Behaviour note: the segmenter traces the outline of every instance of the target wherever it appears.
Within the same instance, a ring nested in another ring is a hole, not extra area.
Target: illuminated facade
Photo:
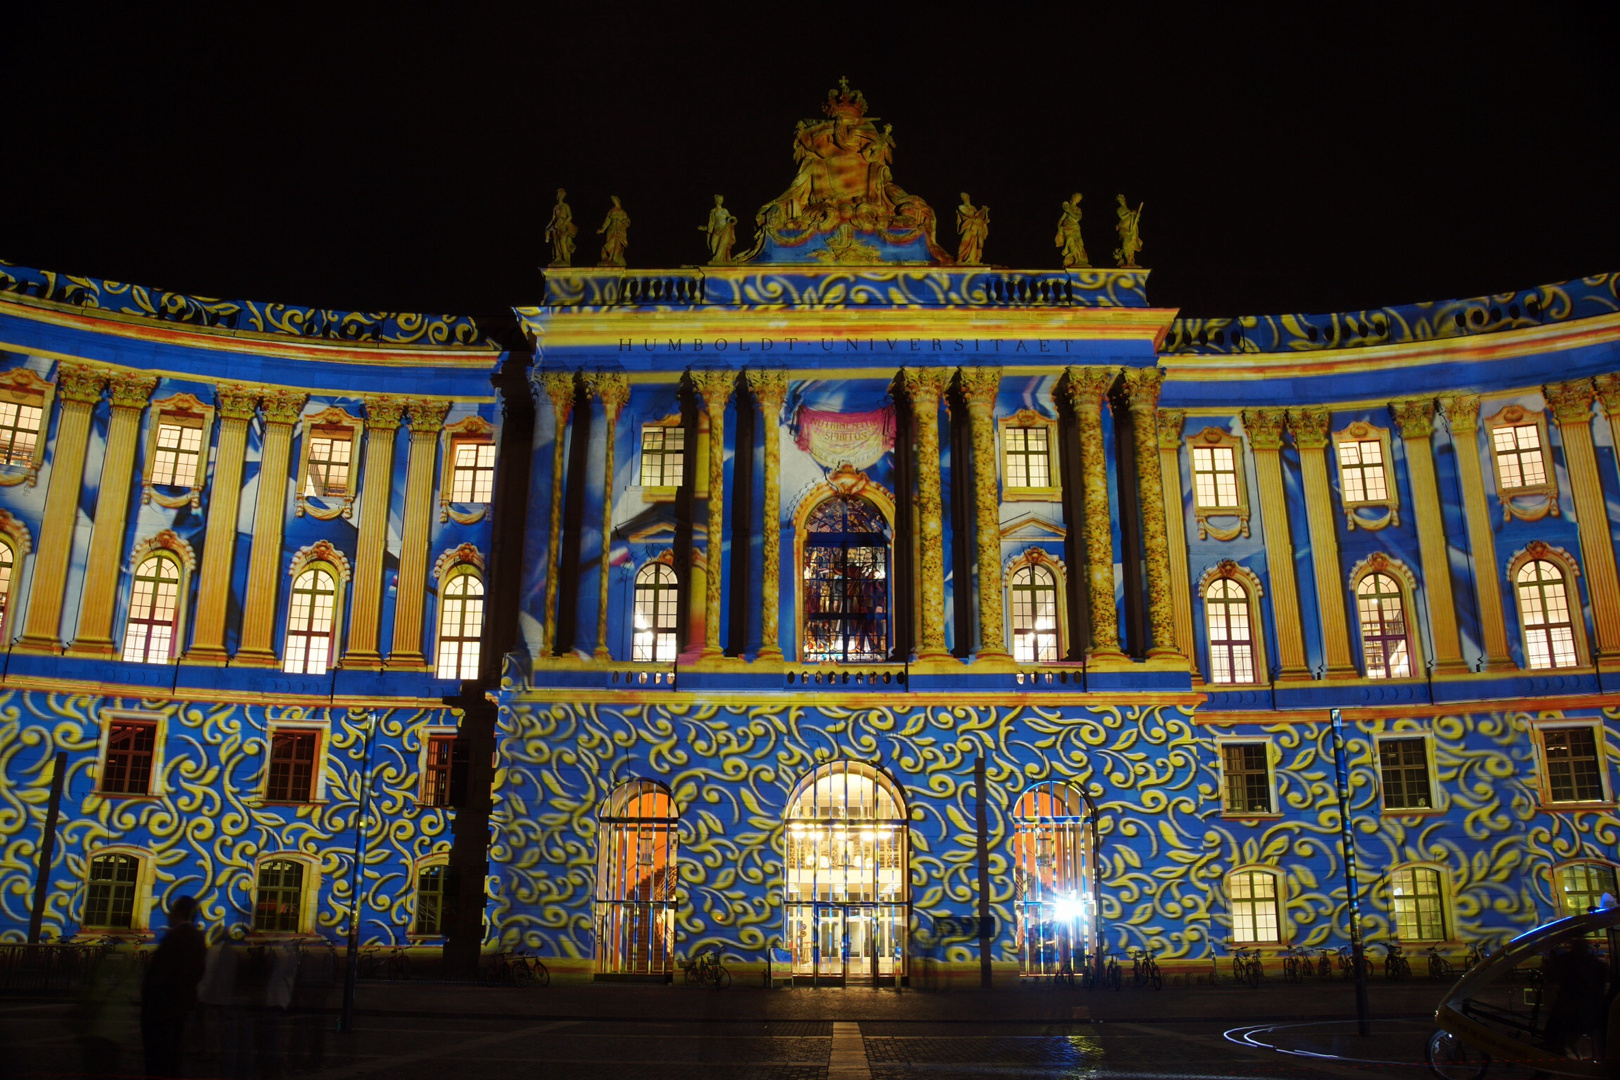
[[[45,924],[58,933],[147,921],[153,897],[196,892],[208,916],[275,934],[343,929],[368,730],[376,805],[363,841],[365,936],[475,947],[482,892],[485,947],[541,946],[558,977],[661,977],[702,949],[818,983],[885,981],[927,962],[977,977],[981,867],[975,764],[985,769],[983,848],[997,978],[1062,970],[1096,939],[1204,968],[1234,944],[1343,944],[1347,919],[1328,709],[1344,710],[1365,918],[1373,941],[1469,942],[1521,929],[1616,890],[1614,770],[1620,719],[1620,467],[1620,278],[1604,276],[1479,299],[1350,313],[1193,321],[1149,305],[1143,268],[1014,270],[957,264],[938,246],[933,209],[894,185],[890,148],[846,92],[801,131],[801,179],[763,210],[753,248],[697,269],[551,268],[542,304],[515,311],[518,333],[499,345],[469,322],[220,305],[0,267],[5,615],[3,932],[24,933],[54,751],[71,761]]]

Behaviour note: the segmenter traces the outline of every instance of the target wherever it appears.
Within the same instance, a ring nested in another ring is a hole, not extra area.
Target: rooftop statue
[[[1082,195],[1077,192],[1061,206],[1061,214],[1054,245],[1062,249],[1062,265],[1066,268],[1086,268],[1090,266],[1084,247],[1080,226],[1082,215],[1081,205]]]
[[[1138,268],[1134,255],[1144,247],[1139,235],[1139,220],[1145,203],[1141,204],[1133,211],[1129,206],[1124,195],[1116,195],[1118,221],[1116,228],[1121,240],[1121,246],[1112,252],[1120,268]]]
[[[558,188],[556,194],[556,203],[545,232],[545,240],[552,245],[552,258],[549,267],[567,267],[571,265],[571,259],[576,246],[573,238],[578,230],[572,221],[572,210],[565,201],[566,189]]]
[[[872,264],[893,263],[936,265],[953,263],[949,254],[936,243],[936,214],[926,201],[907,192],[893,180],[892,165],[896,145],[891,124],[878,128],[875,117],[867,117],[865,97],[841,78],[839,88],[829,91],[823,109],[825,119],[800,121],[794,131],[794,158],[799,170],[788,188],[756,213],[757,230],[753,247],[735,262]]]
[[[723,196],[716,194],[714,198],[714,206],[711,210],[707,224],[697,228],[707,234],[708,246],[711,254],[710,265],[726,265],[733,261],[731,250],[735,242],[736,217],[723,206]]]
[[[962,201],[957,210],[957,227],[960,239],[957,264],[973,266],[982,265],[983,247],[988,235],[989,223],[989,206],[974,207],[967,192],[961,192],[960,196]]]
[[[625,252],[628,245],[628,228],[631,223],[627,213],[623,210],[618,196],[611,196],[612,205],[602,227],[596,230],[597,234],[605,236],[598,267],[626,267]]]

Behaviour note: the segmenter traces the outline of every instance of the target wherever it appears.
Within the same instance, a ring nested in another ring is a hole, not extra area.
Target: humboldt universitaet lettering
[[[638,351],[680,353],[727,352],[769,352],[781,347],[788,352],[819,350],[824,352],[869,353],[950,353],[1069,354],[1072,342],[1066,339],[992,340],[956,338],[878,338],[868,339],[833,337],[812,338],[789,336],[776,338],[767,337],[665,338],[619,339],[618,352]]]

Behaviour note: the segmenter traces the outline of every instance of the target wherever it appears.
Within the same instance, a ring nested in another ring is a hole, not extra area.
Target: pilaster
[[[1073,409],[1081,458],[1082,492],[1089,610],[1090,642],[1085,655],[1088,667],[1100,670],[1129,664],[1119,644],[1110,512],[1107,487],[1107,461],[1100,414],[1108,391],[1118,374],[1116,368],[1067,368],[1066,385]]]
[[[392,640],[386,667],[392,670],[431,670],[422,647],[429,544],[434,498],[434,471],[440,438],[449,403],[429,400],[414,400],[407,404],[407,423],[410,431],[404,508]]]
[[[1004,621],[998,473],[993,414],[1001,373],[998,367],[959,368],[958,381],[968,413],[970,438],[972,446],[978,588],[979,638],[973,657],[980,670],[1015,669],[1014,659],[1007,648]]]
[[[943,508],[940,464],[939,409],[951,375],[945,368],[903,369],[901,378],[913,411],[919,523],[918,565],[920,602],[920,634],[916,662],[925,665],[958,665],[945,645],[943,542]]]
[[[1360,674],[1353,660],[1349,643],[1347,614],[1344,597],[1346,589],[1341,573],[1332,491],[1328,476],[1325,451],[1328,445],[1331,416],[1326,408],[1312,407],[1287,410],[1287,424],[1299,449],[1323,644],[1327,679],[1356,678]]]
[[[1188,661],[1189,669],[1197,676],[1197,671],[1189,563],[1184,518],[1185,514],[1179,461],[1185,413],[1181,410],[1158,410],[1156,416],[1156,434],[1169,567],[1169,582],[1176,649]]]
[[[380,670],[384,664],[378,649],[380,608],[388,510],[393,484],[393,460],[396,435],[406,403],[401,400],[387,397],[367,398],[365,425],[365,452],[352,605],[349,622],[348,648],[342,663],[347,669]]]
[[[1440,400],[1454,443],[1472,566],[1472,581],[1480,613],[1482,642],[1486,672],[1505,672],[1518,670],[1510,655],[1491,517],[1478,453],[1477,436],[1479,424],[1480,400],[1476,394],[1443,394]]]
[[[1389,403],[1390,411],[1403,437],[1415,508],[1415,518],[1432,634],[1436,674],[1461,674],[1470,671],[1462,655],[1450,575],[1448,550],[1434,465],[1432,444],[1434,405],[1433,399],[1408,399]]]
[[[1310,680],[1311,675],[1306,661],[1296,575],[1280,456],[1285,418],[1284,409],[1246,409],[1242,414],[1243,424],[1255,462],[1266,552],[1272,611],[1278,639],[1278,682]]]
[[[1123,385],[1127,407],[1131,415],[1133,447],[1136,463],[1138,498],[1147,576],[1149,626],[1151,639],[1147,654],[1149,660],[1184,660],[1186,655],[1178,649],[1175,632],[1175,618],[1172,598],[1169,546],[1157,435],[1157,402],[1164,375],[1158,368],[1135,368],[1124,371]]]
[[[734,388],[736,376],[730,369],[692,370],[690,377],[694,387],[701,396],[709,422],[710,448],[708,458],[709,480],[705,550],[706,574],[703,617],[704,641],[700,656],[701,660],[718,660],[723,657],[720,636],[722,585],[724,509],[724,435],[725,409]]]
[[[219,444],[210,485],[192,646],[184,658],[189,662],[219,666],[227,661],[224,644],[241,490],[241,482],[249,424],[253,415],[258,391],[239,386],[220,386],[216,392],[216,403],[220,419]]]
[[[779,641],[781,529],[780,416],[787,389],[786,373],[780,370],[749,369],[746,373],[749,388],[759,407],[764,452],[763,502],[764,542],[762,547],[761,646],[755,662],[780,663],[785,659]],[[936,506],[938,501],[936,472]]]
[[[538,383],[551,402],[554,419],[551,494],[545,574],[542,655],[550,655],[556,648],[557,601],[566,455],[566,440],[571,412],[575,398],[575,377],[572,372],[552,370],[540,373]]]
[[[1544,386],[1544,394],[1560,428],[1582,554],[1582,565],[1592,606],[1596,635],[1596,659],[1600,671],[1620,670],[1620,584],[1591,430],[1594,385],[1584,379]]]
[[[52,654],[61,652],[60,625],[66,576],[71,554],[84,464],[93,413],[108,379],[104,370],[64,363],[58,365],[57,381],[60,410],[26,620],[23,633],[16,646],[19,651]]]
[[[157,377],[132,373],[117,373],[108,378],[111,412],[86,568],[79,620],[74,641],[68,651],[72,656],[111,658],[119,654],[111,636],[114,609],[119,591],[119,573],[131,496],[131,479],[136,457],[141,418],[157,382]]]
[[[606,422],[605,437],[602,532],[598,588],[597,633],[593,659],[604,662],[613,659],[607,643],[609,591],[611,562],[613,495],[615,484],[615,455],[616,429],[619,416],[629,397],[628,379],[623,372],[592,372],[586,375],[586,386],[602,403]]]
[[[306,395],[285,389],[265,392],[260,399],[264,428],[247,584],[244,597],[241,643],[232,663],[244,666],[275,667],[278,662],[274,639],[288,481],[289,450],[294,429],[306,400]]]

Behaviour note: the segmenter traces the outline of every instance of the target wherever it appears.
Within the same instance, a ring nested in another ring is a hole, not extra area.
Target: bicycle
[[[1151,950],[1143,949],[1139,955],[1133,956],[1133,983],[1138,988],[1145,986],[1155,991],[1162,990],[1162,975]]]
[[[1403,980],[1409,977],[1411,973],[1409,962],[1402,952],[1402,947],[1397,943],[1389,943],[1386,947],[1387,952],[1384,962],[1384,975],[1386,979]]]
[[[526,949],[520,949],[515,951],[510,962],[510,970],[513,983],[521,986],[536,985],[543,987],[549,985],[549,970],[536,953]]]
[[[1482,945],[1477,942],[1469,944],[1463,967],[1465,973],[1485,960],[1486,953]]]
[[[374,979],[378,977],[382,968],[382,959],[379,953],[379,947],[375,945],[363,946],[359,954],[357,964],[357,977],[361,979]]]
[[[1354,979],[1356,975],[1353,948],[1347,945],[1339,947],[1337,963],[1339,973],[1347,980]],[[1361,958],[1361,965],[1362,973],[1371,976],[1371,961],[1364,954]]]
[[[1439,954],[1437,946],[1429,946],[1428,968],[1431,979],[1438,981],[1449,981],[1455,977],[1454,968],[1446,959]]]
[[[1236,948],[1233,955],[1233,971],[1234,981],[1247,983],[1257,989],[1263,976],[1263,965],[1258,949],[1250,950]]]
[[[684,981],[688,984],[708,984],[719,990],[728,987],[731,983],[731,976],[721,962],[718,948],[697,954],[683,964]]]
[[[1320,978],[1330,980],[1333,976],[1333,965],[1331,959],[1331,950],[1323,946],[1320,950],[1320,957],[1316,964],[1315,974]]]
[[[1294,982],[1303,981],[1304,977],[1303,965],[1297,951],[1291,947],[1283,951],[1283,976],[1285,981]]]
[[[410,969],[409,960],[404,947],[394,946],[390,951],[383,965],[384,977],[391,981],[404,981],[409,979]]]
[[[1106,961],[1106,965],[1103,972],[1103,985],[1118,991],[1122,989],[1123,981],[1122,967],[1114,956],[1109,954]]]

